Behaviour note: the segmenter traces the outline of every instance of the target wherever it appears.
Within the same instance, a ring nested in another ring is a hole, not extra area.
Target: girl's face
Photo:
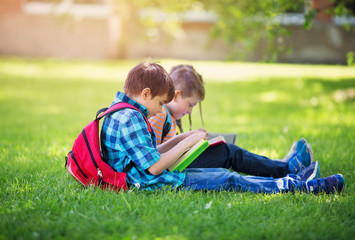
[[[195,95],[195,94],[190,97],[182,97],[180,91],[176,89],[174,99],[169,103],[167,105],[168,108],[173,117],[178,120],[187,114],[191,114],[194,107],[195,106],[201,101],[200,98]]]

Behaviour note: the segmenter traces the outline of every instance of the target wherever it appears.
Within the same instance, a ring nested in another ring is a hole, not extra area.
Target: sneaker
[[[320,168],[319,165],[318,161],[314,161],[316,162],[313,162],[306,168],[300,171],[297,175],[297,179],[298,179],[305,182],[305,181],[309,181],[309,180],[321,178]]]
[[[307,144],[307,143],[306,139],[302,138],[299,140],[300,141],[294,142],[286,156],[282,159],[279,161],[287,162],[295,153],[300,151],[305,144]]]
[[[313,154],[312,150],[308,144],[305,144],[300,151],[296,152],[295,153],[289,160],[288,163],[289,164],[288,169],[289,173],[296,174],[302,170],[308,167],[311,163],[313,159]]]
[[[300,139],[297,143],[296,147],[296,151],[298,151],[298,152],[302,149],[304,145],[308,144],[308,143],[305,138],[300,138]]]
[[[311,192],[317,194],[323,192],[327,193],[325,194],[335,193],[335,191],[339,192],[339,193],[344,189],[345,185],[344,177],[340,174],[336,174],[325,178],[309,180],[304,183],[306,188],[307,192]]]

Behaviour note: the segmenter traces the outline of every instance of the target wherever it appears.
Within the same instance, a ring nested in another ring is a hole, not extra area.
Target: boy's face
[[[162,108],[164,104],[166,104],[168,98],[168,94],[166,92],[164,95],[152,97],[151,92],[149,88],[145,88],[141,93],[140,95],[134,96],[127,94],[127,96],[131,98],[147,108],[148,112],[148,118],[152,117],[161,112],[162,112]]]
[[[147,107],[148,111],[148,118],[155,116],[157,114],[162,112],[162,108],[165,103],[166,103],[167,99],[167,94],[165,94],[161,96],[156,96],[153,98],[149,97],[145,100],[146,102],[145,106]]]
[[[172,102],[169,103],[169,109],[172,115],[175,119],[179,119],[186,115],[187,114],[191,114],[194,107],[195,106],[200,102],[200,98],[195,95],[195,94],[190,97],[182,97],[180,93],[181,92],[176,92],[175,96]]]

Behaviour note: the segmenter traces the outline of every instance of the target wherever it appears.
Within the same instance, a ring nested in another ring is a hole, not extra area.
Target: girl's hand
[[[178,136],[180,140],[178,141],[181,141],[192,135],[197,133],[201,133],[201,132],[205,134],[206,136],[207,132],[205,129],[200,129],[198,130],[194,130],[182,133],[177,135]]]
[[[197,130],[193,130],[191,131],[190,131],[179,134],[177,135],[179,136],[183,139],[184,139],[192,135],[193,134],[199,132]]]
[[[191,134],[191,135],[184,139],[184,140],[189,148],[196,144],[196,143],[202,139],[204,139],[206,137],[206,133],[201,131],[196,131],[196,132]]]
[[[203,132],[207,134],[207,130],[202,128],[201,128],[196,131],[200,131]]]
[[[194,130],[187,132],[189,136],[190,135],[197,133],[204,132],[202,133],[207,133],[207,131],[208,130],[204,129],[201,128],[197,130]]]

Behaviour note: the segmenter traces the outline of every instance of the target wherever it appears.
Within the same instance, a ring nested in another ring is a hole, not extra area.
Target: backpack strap
[[[167,113],[166,118],[164,123],[163,128],[161,139],[161,142],[163,142],[163,140],[167,135],[169,132],[171,128],[171,117],[169,111],[165,105],[162,107],[164,107]]]
[[[103,108],[97,111],[96,116],[96,120],[98,117],[100,113],[101,115],[101,113],[106,111],[108,108],[106,107],[107,108]]]
[[[121,171],[124,173],[128,173],[135,165],[136,164],[132,161],[130,161],[128,165],[126,165],[124,169]]]
[[[124,102],[119,102],[115,104],[108,108],[103,108],[99,110],[96,114],[96,119],[100,120],[105,116],[109,114],[123,109],[130,108],[135,110],[141,113],[144,118],[146,123],[147,123],[148,130],[151,135],[153,134],[152,131],[151,126],[148,120],[144,114],[142,112],[132,105],[128,103]],[[135,165],[133,161],[130,161],[128,165],[121,171],[124,173],[128,173],[132,168]],[[101,149],[102,147],[102,141],[101,143]]]

